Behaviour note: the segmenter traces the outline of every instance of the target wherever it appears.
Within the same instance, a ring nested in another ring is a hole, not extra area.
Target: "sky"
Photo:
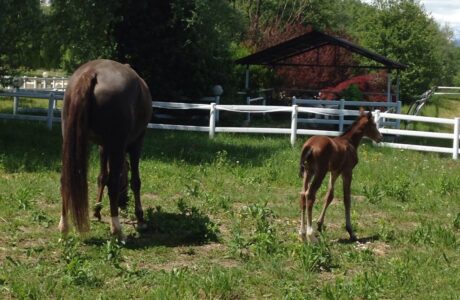
[[[422,0],[421,2],[424,6],[426,11],[430,13],[435,20],[442,25],[449,24],[449,27],[453,29],[456,39],[460,39],[460,0]]]
[[[424,7],[426,12],[430,14],[439,24],[443,25],[448,24],[453,31],[456,39],[460,39],[460,0],[420,0],[420,2]],[[364,2],[370,3],[373,0],[361,0]]]

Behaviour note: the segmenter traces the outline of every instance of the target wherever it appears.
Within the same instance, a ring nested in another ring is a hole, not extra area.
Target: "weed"
[[[368,186],[365,185],[362,192],[369,202],[373,204],[377,204],[381,203],[385,196],[385,192],[381,190],[381,189],[378,185],[374,185]]]
[[[79,242],[74,238],[69,238],[63,241],[63,250],[62,257],[65,263],[65,272],[67,281],[72,284],[79,285],[96,286],[100,285],[101,281],[97,279],[91,269],[89,261],[78,251]]]
[[[302,268],[310,272],[315,272],[330,271],[333,266],[333,261],[330,246],[321,238],[318,243],[314,244],[309,244],[303,243],[297,246],[294,251],[294,255],[298,260]]]
[[[453,222],[453,227],[458,230],[460,230],[460,213],[457,213],[457,214]]]

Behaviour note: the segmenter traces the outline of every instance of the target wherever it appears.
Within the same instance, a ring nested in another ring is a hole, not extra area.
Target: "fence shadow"
[[[60,158],[62,138],[60,132],[60,124],[54,126],[52,131],[48,130],[44,122],[30,122],[6,121],[4,120],[0,122],[0,162],[3,168],[7,172],[22,172],[51,171],[60,171]]]

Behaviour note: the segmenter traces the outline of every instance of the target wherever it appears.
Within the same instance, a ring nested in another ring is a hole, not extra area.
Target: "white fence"
[[[293,146],[298,135],[321,135],[336,136],[340,135],[341,131],[335,131],[304,129],[297,129],[298,113],[308,113],[329,116],[356,116],[360,113],[356,110],[342,110],[330,108],[300,107],[298,105],[286,106],[235,105],[220,105],[215,103],[207,104],[198,104],[167,102],[153,102],[153,108],[174,109],[197,109],[210,110],[209,126],[199,126],[160,124],[149,123],[148,127],[156,129],[198,131],[209,133],[210,138],[214,138],[215,134],[221,132],[244,133],[289,134]],[[452,154],[453,159],[458,159],[459,148],[460,118],[453,119],[413,116],[381,112],[377,110],[374,114],[377,123],[382,134],[387,135],[434,138],[432,139],[446,139],[452,141],[452,147],[446,147],[392,143],[379,143],[384,147]],[[290,128],[232,127],[216,126],[216,118],[218,111],[225,111],[239,113],[265,113],[284,112],[290,116],[291,120]],[[27,97],[44,99],[48,100],[47,116],[20,115],[17,110],[14,114],[0,114],[0,118],[30,120],[37,120],[46,121],[50,129],[53,122],[59,122],[60,118],[54,116],[57,100],[62,100],[62,93],[49,92],[45,93],[30,93],[9,92],[0,94],[0,96],[17,98],[16,102],[19,103],[19,97]],[[433,132],[385,128],[383,122],[385,120],[400,120],[442,124],[452,126],[452,132]]]
[[[13,89],[14,87],[18,87],[22,89],[29,90],[47,90],[60,91],[64,91],[67,86],[68,82],[68,77],[41,77],[33,76],[35,77],[27,76],[21,76],[19,77],[15,77],[11,79],[11,84],[3,88],[9,89]],[[11,78],[10,76],[7,76],[6,79]]]
[[[39,91],[23,90],[13,89],[15,90],[0,92],[1,97],[13,97],[13,114],[0,113],[0,119],[14,119],[23,120],[46,121],[48,129],[52,129],[52,122],[60,122],[60,118],[53,115],[57,110],[57,101],[63,99],[64,92],[52,91]],[[48,101],[47,109],[27,109],[21,108],[20,103],[20,98],[26,98],[43,99]],[[29,113],[46,112],[46,116],[40,115],[20,114],[24,112]]]
[[[360,107],[366,107],[382,110],[389,112],[394,112],[398,114],[401,112],[401,101],[393,102],[379,102],[357,101],[333,100],[303,99],[299,99],[293,96],[292,100],[292,104],[302,106],[322,108],[333,108],[342,111],[349,107],[356,109]],[[320,124],[337,125],[339,131],[343,131],[345,125],[351,124],[354,120],[346,120],[344,115],[340,113],[332,118],[328,115],[325,116],[316,114],[311,117],[306,117],[298,118],[298,123],[313,124]],[[391,121],[383,120],[382,123],[383,126],[391,126],[400,129],[400,121],[398,120]]]

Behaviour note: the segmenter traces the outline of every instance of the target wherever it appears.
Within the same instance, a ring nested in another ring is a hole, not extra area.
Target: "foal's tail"
[[[88,159],[89,111],[90,104],[94,95],[94,87],[96,83],[96,75],[94,70],[88,70],[82,74],[73,87],[66,95],[64,111],[65,111],[65,119],[63,131],[62,163],[61,184],[61,190],[63,205],[64,209],[69,211],[74,224],[79,232],[89,231],[88,200],[88,190],[87,181]]]
[[[300,161],[299,166],[300,167],[299,172],[299,177],[303,178],[303,174],[305,170],[305,166],[309,157],[311,154],[312,150],[310,146],[304,146],[302,149],[300,157]]]

